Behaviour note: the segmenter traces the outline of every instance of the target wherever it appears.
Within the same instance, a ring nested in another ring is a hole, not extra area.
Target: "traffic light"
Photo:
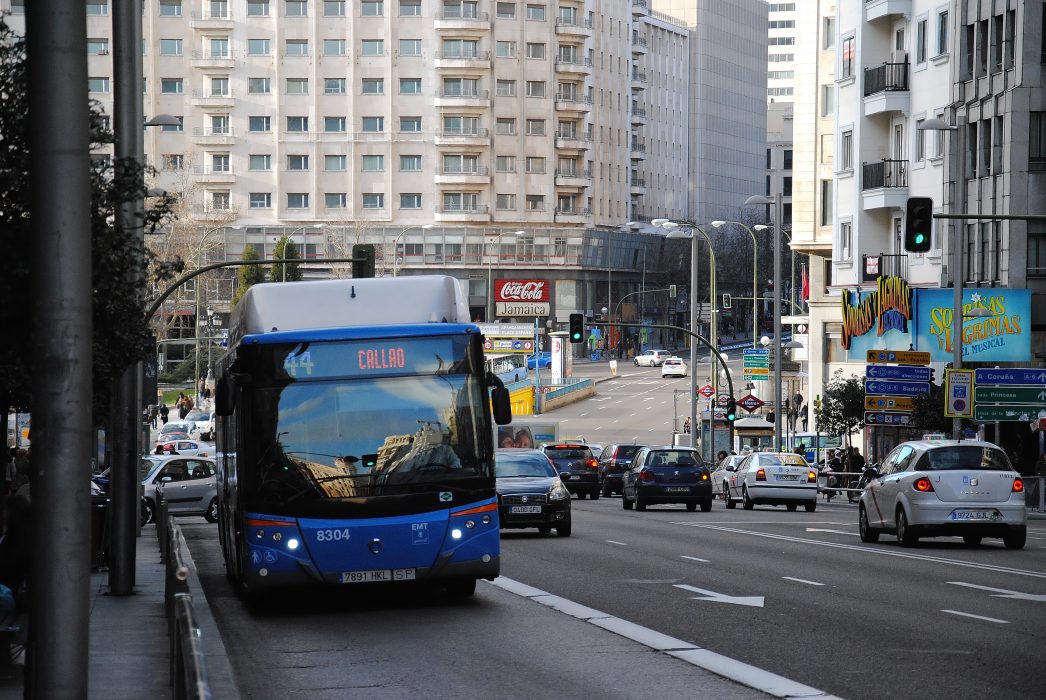
[[[734,422],[736,419],[736,401],[732,396],[727,400],[725,413],[726,415],[726,420],[729,422]]]
[[[904,246],[906,251],[924,253],[929,251],[931,247],[933,200],[927,197],[908,197],[906,205],[904,239]]]
[[[373,278],[375,275],[375,246],[372,244],[354,244],[352,248],[352,258],[356,259],[352,263],[352,274],[353,278]]]
[[[722,298],[723,299],[722,304],[722,308],[727,310],[731,309],[732,303],[731,293],[723,293]]]
[[[569,336],[570,342],[575,344],[584,342],[584,315],[579,313],[573,313],[569,315]]]

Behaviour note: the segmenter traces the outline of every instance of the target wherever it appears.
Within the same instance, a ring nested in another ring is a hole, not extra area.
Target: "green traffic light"
[[[925,235],[920,233],[918,233],[915,237],[915,243],[921,245],[926,239]]]

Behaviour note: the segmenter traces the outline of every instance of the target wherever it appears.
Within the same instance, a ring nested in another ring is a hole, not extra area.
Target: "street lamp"
[[[198,392],[200,375],[200,343],[201,309],[200,286],[204,281],[202,277],[194,281],[195,293],[195,312],[194,316],[195,328],[195,352],[194,391]],[[226,229],[239,230],[243,227],[238,225],[228,226],[223,225],[207,230],[202,238],[199,246],[194,257],[197,268],[201,267],[208,240],[211,235],[219,231],[223,231]]]
[[[494,321],[494,293],[492,285],[492,268],[493,246],[499,243],[500,239],[505,235],[516,236],[524,235],[525,231],[519,230],[514,232],[504,231],[494,237],[488,250],[488,283],[487,287],[488,293],[488,313],[486,321],[489,323]]]
[[[324,224],[319,223],[311,225],[303,226],[290,231],[290,234],[284,234],[284,237],[290,238],[294,235],[309,228],[316,229],[322,228]],[[287,269],[288,263],[279,263],[282,270],[282,282],[286,282]],[[284,251],[281,257],[285,259],[287,258],[286,251],[286,245]]]
[[[726,224],[735,224],[743,227],[752,238],[753,246],[753,282],[752,305],[752,343],[754,349],[757,346],[758,326],[758,316],[757,312],[758,302],[758,262],[757,239],[753,230],[743,223],[736,221],[727,221],[717,220],[712,222],[713,227],[718,228]],[[758,225],[755,229],[759,229]]]
[[[408,226],[401,230],[401,231],[394,240],[393,251],[394,261],[393,274],[394,278],[398,276],[398,259],[399,261],[398,248],[399,242],[405,234],[406,232],[416,228],[427,230],[434,228],[434,224],[427,224],[419,226]]]
[[[792,237],[788,230],[781,231],[788,241],[791,258],[791,266],[790,264],[791,275],[790,296],[789,303],[793,313],[798,311],[801,316],[803,312],[802,308],[796,304],[794,299],[795,293],[795,251],[791,248]],[[753,230],[760,231],[770,230],[772,227],[760,224],[753,226]]]
[[[773,277],[775,281],[774,286],[774,355],[775,359],[774,382],[775,411],[774,432],[774,447],[777,452],[781,451],[781,414],[780,409],[783,405],[781,401],[782,384],[781,377],[781,338],[782,334],[781,323],[781,250],[782,214],[782,200],[781,193],[777,192],[774,197],[774,237],[773,241],[774,265]],[[759,195],[754,195],[745,200],[745,205],[764,205],[772,203],[769,198]]]

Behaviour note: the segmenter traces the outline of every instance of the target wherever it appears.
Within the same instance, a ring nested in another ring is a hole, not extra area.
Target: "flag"
[[[804,263],[801,269],[802,301],[808,301],[809,297],[809,279],[807,273],[806,265]]]

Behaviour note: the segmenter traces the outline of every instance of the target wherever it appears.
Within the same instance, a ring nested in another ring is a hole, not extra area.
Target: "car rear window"
[[[590,448],[550,448],[545,451],[547,456],[552,459],[585,459],[592,458],[592,454]]]
[[[645,463],[650,466],[657,466],[661,465],[670,466],[697,466],[701,464],[700,458],[694,453],[690,451],[668,450],[653,451]]]
[[[622,445],[617,447],[614,455],[614,459],[623,460],[631,460],[642,446],[638,445]]]
[[[1012,466],[1007,456],[1001,449],[972,445],[967,446],[957,445],[928,450],[919,460],[916,470],[969,470],[973,469],[994,470],[1012,470]]]

